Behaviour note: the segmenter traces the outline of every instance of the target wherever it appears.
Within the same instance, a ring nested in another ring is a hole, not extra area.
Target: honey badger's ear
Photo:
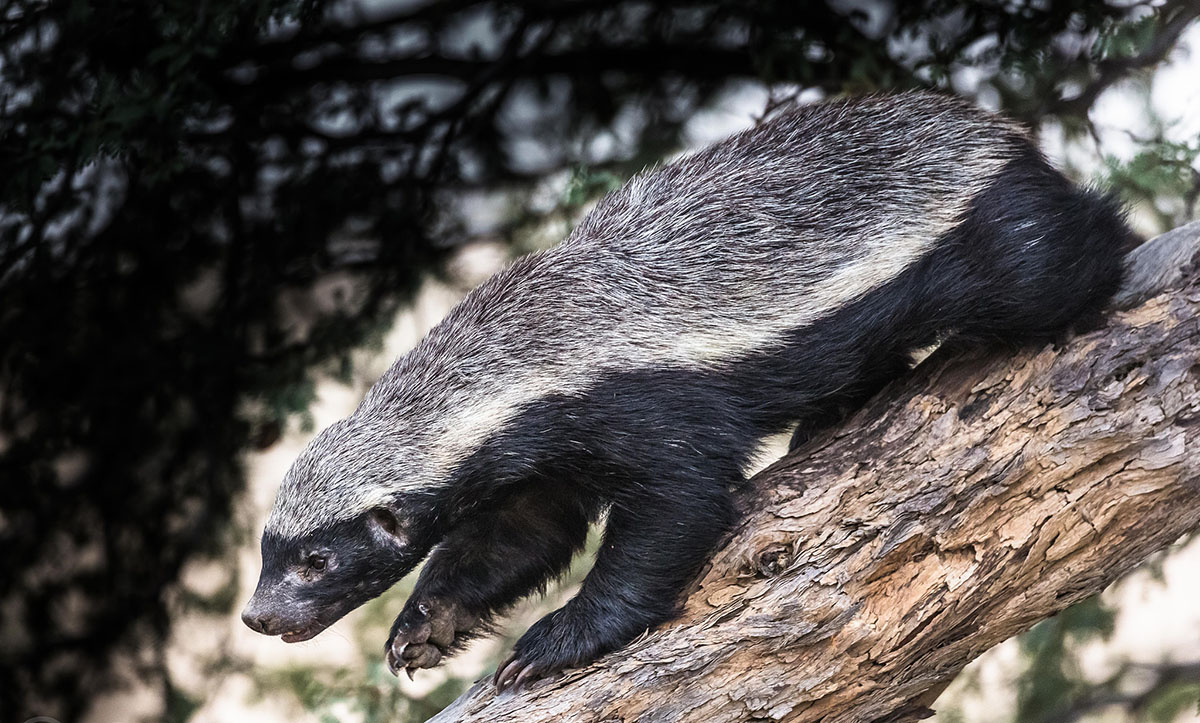
[[[402,546],[407,545],[409,541],[409,536],[401,516],[398,511],[388,506],[382,506],[371,509],[367,515],[368,525],[372,531],[386,543]]]

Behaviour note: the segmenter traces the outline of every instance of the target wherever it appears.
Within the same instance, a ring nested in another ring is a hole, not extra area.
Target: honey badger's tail
[[[1142,241],[1127,225],[1123,209],[1113,196],[1076,187],[1033,149],[1011,163],[975,201],[962,222],[939,247],[947,252],[941,261],[954,272],[940,277],[950,283],[957,335],[971,338],[1022,341],[1052,337],[1101,311],[1119,287],[1122,274],[1122,256]]]
[[[1093,323],[1116,291],[1122,278],[1122,256],[1141,242],[1126,223],[1123,210],[1114,197],[1074,186],[1031,147],[1011,163],[972,201],[960,223],[938,240],[934,250],[890,284],[884,303],[862,305],[850,327],[867,331],[855,339],[856,350],[864,359],[855,378],[810,407],[795,429],[790,448],[794,450],[816,431],[842,418],[910,366],[910,351],[947,339],[954,347],[985,343],[1021,343],[1054,339],[1068,329]]]

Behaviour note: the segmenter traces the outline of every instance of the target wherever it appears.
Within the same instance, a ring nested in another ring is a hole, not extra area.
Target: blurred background
[[[468,290],[515,256],[560,241],[595,199],[644,167],[748,127],[782,107],[846,93],[927,86],[967,97],[1026,122],[1057,164],[1078,180],[1115,190],[1130,204],[1137,228],[1148,236],[1195,218],[1200,181],[1200,1],[874,0],[779,1],[473,0],[8,0],[0,8],[0,721],[50,716],[62,721],[414,721],[426,719],[492,666],[523,626],[571,592],[572,581],[512,613],[507,640],[485,640],[441,668],[396,681],[382,665],[382,646],[410,580],[308,643],[290,646],[249,632],[236,617],[258,574],[258,535],[282,472],[315,430],[350,412],[375,378]],[[942,722],[1200,721],[1200,545],[1184,540],[1109,590],[993,650],[966,670],[936,705]]]

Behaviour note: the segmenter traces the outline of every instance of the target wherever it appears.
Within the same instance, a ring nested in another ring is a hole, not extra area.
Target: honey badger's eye
[[[326,557],[318,554],[311,554],[308,559],[308,565],[311,570],[318,571],[322,571],[326,569],[327,563]]]

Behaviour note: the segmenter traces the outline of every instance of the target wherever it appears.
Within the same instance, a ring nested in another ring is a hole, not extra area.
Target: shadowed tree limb
[[[842,425],[759,474],[743,496],[746,518],[691,591],[680,619],[590,666],[524,691],[497,697],[489,681],[481,681],[434,721],[909,721],[925,717],[933,700],[965,665],[985,650],[1102,589],[1150,555],[1200,526],[1200,242],[1200,222],[1161,236],[1130,255],[1127,282],[1106,325],[1057,347],[949,358],[936,354]]]

